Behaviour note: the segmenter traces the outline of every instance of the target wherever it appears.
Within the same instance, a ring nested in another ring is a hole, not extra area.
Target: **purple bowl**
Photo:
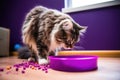
[[[96,70],[97,68],[97,58],[99,57],[95,56],[82,56],[84,55],[78,56],[79,55],[75,56],[49,56],[50,64],[50,68],[54,69],[55,70],[63,71],[74,72],[78,72],[87,71]]]

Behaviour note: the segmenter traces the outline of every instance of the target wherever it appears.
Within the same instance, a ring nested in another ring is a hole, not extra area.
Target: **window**
[[[111,6],[115,5],[119,5],[120,4],[120,0],[64,0],[65,6],[66,7],[61,10],[65,13],[73,12],[80,11],[81,11],[85,10],[98,8]]]

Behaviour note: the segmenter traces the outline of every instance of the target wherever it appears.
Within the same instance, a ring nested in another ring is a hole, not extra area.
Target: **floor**
[[[25,74],[23,74],[20,72],[19,71],[17,72],[14,70],[13,70],[9,73],[8,71],[0,72],[0,80],[120,80],[120,58],[99,58],[98,61],[98,70],[86,72],[66,72],[58,71],[50,69],[49,68],[48,73],[46,73],[40,70],[37,70],[27,69]],[[10,66],[11,66],[17,63],[20,63],[24,60],[20,59],[16,58],[18,57],[6,57],[4,58],[0,58],[0,67],[4,67],[3,68],[9,65]]]

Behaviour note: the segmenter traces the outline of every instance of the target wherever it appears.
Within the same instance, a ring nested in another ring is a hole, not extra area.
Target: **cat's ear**
[[[77,23],[75,23],[74,21],[73,26],[81,32],[86,32],[87,28],[87,26],[82,26]]]
[[[87,26],[78,26],[80,32],[86,32],[87,28]]]

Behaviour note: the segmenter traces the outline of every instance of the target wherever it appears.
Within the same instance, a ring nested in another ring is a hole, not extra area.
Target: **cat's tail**
[[[25,47],[22,47],[17,50],[18,54],[18,58],[22,59],[26,59],[30,58],[32,53],[27,46],[23,46]]]
[[[27,45],[30,49],[31,48],[34,53],[37,53],[36,39],[38,34],[38,27],[39,17],[40,15],[43,11],[44,7],[39,6],[34,8],[26,15],[26,16],[22,29],[22,37],[23,43]]]

